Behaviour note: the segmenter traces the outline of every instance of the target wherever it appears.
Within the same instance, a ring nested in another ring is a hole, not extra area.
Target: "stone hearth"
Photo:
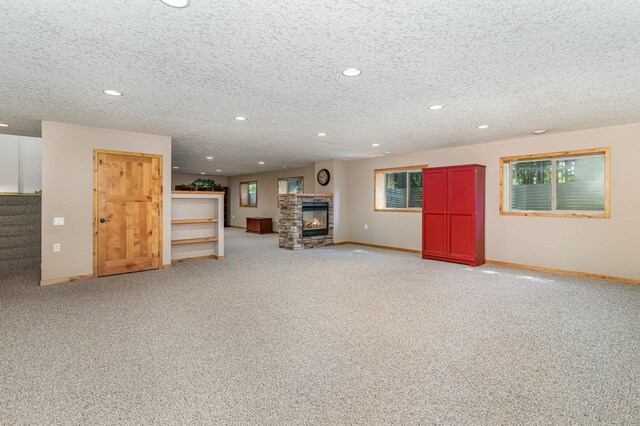
[[[318,247],[329,246],[333,244],[333,234],[334,230],[333,221],[334,217],[333,208],[333,195],[323,194],[284,194],[278,196],[279,218],[279,247],[294,250]],[[329,207],[328,230],[328,235],[320,235],[303,237],[303,203],[319,203],[322,202],[328,203]]]

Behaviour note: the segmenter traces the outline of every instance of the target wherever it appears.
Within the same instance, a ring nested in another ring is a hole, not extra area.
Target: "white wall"
[[[203,179],[210,179],[214,180],[216,184],[219,184],[224,187],[228,185],[228,177],[224,176],[210,175],[204,175],[196,174],[198,175],[174,173],[172,175],[172,188],[175,188],[175,185],[182,184],[190,184],[196,179],[202,178]]]
[[[314,192],[315,186],[315,179],[314,166],[311,165],[307,167],[294,169],[283,169],[279,171],[229,177],[229,181],[231,210],[231,225],[245,227],[247,217],[259,216],[264,217],[271,217],[274,223],[273,228],[276,232],[279,213],[277,205],[277,196],[278,192],[277,181],[280,178],[304,176],[304,193]],[[257,181],[258,201],[258,207],[239,207],[239,186],[240,182],[254,181]]]
[[[315,186],[315,193],[322,194],[333,194],[334,198],[334,243],[349,241],[348,210],[348,162],[341,160],[328,160],[326,161],[320,161],[315,163],[315,174],[314,178]],[[321,169],[328,169],[330,174],[330,182],[325,186],[320,185],[315,177]]]
[[[19,136],[7,135],[0,135],[0,192],[14,193],[18,193],[19,183]]]
[[[640,157],[640,123],[627,125],[515,139],[482,144],[352,161],[348,163],[348,209],[349,237],[352,241],[418,250],[421,248],[421,214],[373,212],[373,170],[377,168],[396,167],[425,163],[435,166],[475,163],[486,165],[486,259],[638,279],[640,275],[640,191],[638,187],[638,161]],[[611,219],[499,216],[499,157],[599,147],[611,147]]]
[[[0,193],[4,192],[15,193],[31,193],[42,190],[42,178],[41,174],[42,154],[42,142],[40,138],[9,135],[0,135]]]
[[[99,149],[163,155],[163,265],[171,264],[171,137],[95,128],[45,121],[42,125],[43,146],[42,165],[43,188],[42,207],[42,280],[93,274],[93,149]],[[52,223],[55,216],[65,217],[65,225],[53,227]],[[52,248],[54,243],[61,243],[61,252],[53,253]]]

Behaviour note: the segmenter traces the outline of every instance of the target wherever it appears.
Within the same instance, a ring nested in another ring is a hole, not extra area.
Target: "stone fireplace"
[[[333,245],[333,196],[322,194],[284,194],[278,196],[279,216],[279,247],[294,250]]]

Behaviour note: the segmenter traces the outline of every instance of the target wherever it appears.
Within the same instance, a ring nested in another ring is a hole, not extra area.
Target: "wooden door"
[[[423,255],[440,256],[446,256],[448,243],[447,232],[447,210],[448,206],[447,193],[447,173],[446,169],[424,169],[422,182],[423,186]]]
[[[467,260],[473,260],[475,250],[473,237],[474,231],[475,189],[475,167],[455,167],[448,170],[448,197],[449,201],[448,218],[448,231],[449,239],[447,256]]]
[[[133,155],[116,153],[96,152],[96,167],[97,171],[96,182],[96,259],[97,275],[101,276],[154,269],[158,269],[160,265],[161,243],[161,157],[142,155]]]

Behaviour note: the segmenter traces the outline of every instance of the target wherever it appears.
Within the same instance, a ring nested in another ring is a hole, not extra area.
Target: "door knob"
[[[109,221],[109,220],[102,218],[100,219],[100,223],[104,223]]]

